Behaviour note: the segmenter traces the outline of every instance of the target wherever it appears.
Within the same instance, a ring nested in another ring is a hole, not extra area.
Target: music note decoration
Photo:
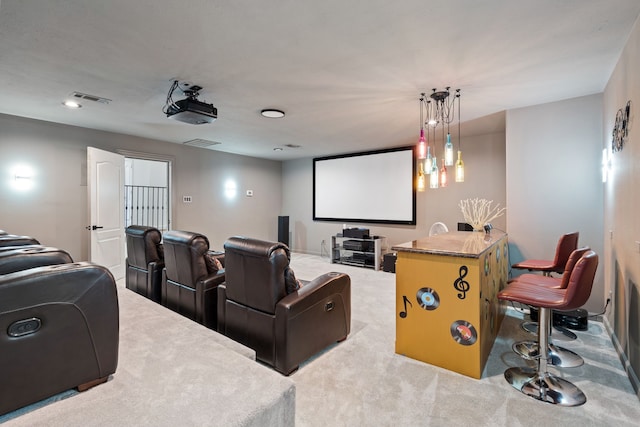
[[[463,279],[468,275],[468,267],[464,265],[459,268],[459,277],[455,280],[453,285],[455,289],[459,292],[457,296],[462,300],[466,298],[466,294],[470,288],[470,283]]]
[[[412,304],[410,301],[407,297],[408,296],[403,295],[403,297],[404,311],[402,311],[399,313],[399,317],[402,318],[406,318],[407,316],[407,302],[412,308]]]

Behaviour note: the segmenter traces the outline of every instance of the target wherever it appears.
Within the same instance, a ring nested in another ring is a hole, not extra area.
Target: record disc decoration
[[[456,342],[462,345],[469,346],[474,344],[477,340],[477,332],[474,326],[470,323],[464,320],[457,320],[451,324],[450,331],[453,338]]]
[[[437,309],[440,304],[440,299],[438,293],[431,288],[427,287],[419,289],[416,295],[417,300],[420,307],[426,310],[431,311]]]

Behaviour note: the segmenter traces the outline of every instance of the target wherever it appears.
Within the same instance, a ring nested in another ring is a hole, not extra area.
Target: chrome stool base
[[[555,338],[560,338],[561,341],[571,341],[577,339],[577,335],[571,331],[567,328],[559,326],[553,326],[553,329],[560,333],[552,335]],[[531,334],[536,335],[538,334],[538,322],[527,321],[529,322],[521,322],[521,328],[525,331]]]
[[[584,362],[583,358],[574,352],[570,350],[555,345],[551,343],[548,347],[547,361],[553,366],[569,368],[582,366]],[[521,341],[513,344],[512,347],[513,351],[522,357],[529,360],[535,360],[540,357],[539,346],[536,341]]]
[[[547,372],[539,374],[536,369],[528,368],[513,367],[506,370],[504,374],[506,380],[516,389],[522,393],[541,401],[562,406],[578,406],[584,404],[587,400],[585,395],[580,389],[570,382]]]

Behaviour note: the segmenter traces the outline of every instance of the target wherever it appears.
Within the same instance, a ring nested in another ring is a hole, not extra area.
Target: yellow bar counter
[[[483,370],[505,314],[505,305],[497,299],[497,293],[507,284],[508,268],[508,253],[507,234],[493,229],[489,235],[482,232],[449,232],[393,246],[393,250],[397,252],[396,271],[396,336],[395,353],[402,355],[479,379]]]

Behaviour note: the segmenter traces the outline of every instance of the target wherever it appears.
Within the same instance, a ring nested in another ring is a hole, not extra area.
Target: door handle
[[[89,230],[95,230],[105,228],[102,226],[93,225],[91,226],[87,226],[86,229]]]

